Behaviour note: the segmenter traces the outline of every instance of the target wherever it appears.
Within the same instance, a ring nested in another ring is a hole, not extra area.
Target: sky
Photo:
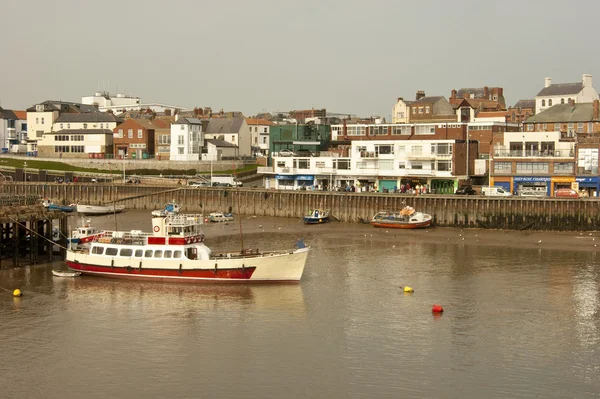
[[[449,98],[452,88],[502,86],[509,106],[521,99],[534,97],[543,87],[545,76],[552,77],[554,83],[580,81],[582,74],[588,73],[600,80],[600,53],[593,41],[600,0],[504,0],[431,0],[427,1],[375,0],[306,0],[295,2],[284,0],[142,0],[59,0],[0,0],[3,57],[0,63],[0,106],[9,109],[22,109],[49,99],[77,102],[100,89],[131,94],[147,102],[158,102],[189,108],[211,106],[213,110],[240,111],[248,116],[261,112],[289,111],[295,109],[326,108],[329,112],[388,117],[397,98],[414,99],[417,90]]]

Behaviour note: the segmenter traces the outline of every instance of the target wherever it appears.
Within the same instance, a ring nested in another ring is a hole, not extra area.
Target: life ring
[[[160,231],[160,227],[158,226],[154,226],[153,230],[155,231],[153,232],[158,232]]]

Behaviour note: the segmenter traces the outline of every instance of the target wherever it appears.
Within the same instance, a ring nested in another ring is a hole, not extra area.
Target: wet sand
[[[332,221],[333,222],[317,225],[304,225],[300,219],[265,217],[243,217],[242,222],[242,230],[245,237],[255,234],[280,234],[295,235],[299,238],[304,238],[309,245],[311,239],[326,238],[338,238],[342,241],[367,239],[389,243],[397,240],[401,243],[406,243],[406,240],[429,243],[488,246],[516,248],[533,248],[578,251],[595,251],[600,250],[600,232],[558,232],[478,229],[474,228],[468,229],[433,227],[413,230],[375,228],[367,224],[355,224]],[[204,228],[208,239],[239,234],[239,220],[225,224],[209,224]]]

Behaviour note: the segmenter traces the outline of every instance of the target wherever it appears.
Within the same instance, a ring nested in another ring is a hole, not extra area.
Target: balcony
[[[550,150],[546,151],[530,150],[504,150],[494,149],[494,157],[497,158],[546,158],[550,157],[557,158],[572,158],[576,155],[574,150]]]
[[[360,155],[361,158],[376,158],[376,153],[373,151],[360,151],[359,155]]]
[[[407,159],[412,160],[432,160],[436,159],[436,155],[435,154],[427,153],[418,153],[412,152],[407,154]]]
[[[15,128],[7,128],[7,138],[10,139],[17,139],[17,135],[16,130]]]
[[[257,170],[257,174],[265,174],[274,173],[274,168],[272,167],[258,167]]]

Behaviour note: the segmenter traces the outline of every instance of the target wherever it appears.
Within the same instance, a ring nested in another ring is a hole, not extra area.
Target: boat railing
[[[147,237],[151,237],[152,234],[139,231],[124,232],[120,231],[103,231],[96,240],[96,241],[100,243],[126,244],[139,245],[145,245],[147,241]]]
[[[202,214],[171,214],[166,217],[165,222],[166,226],[178,226],[182,227],[187,226],[191,226],[203,224],[204,218]]]

